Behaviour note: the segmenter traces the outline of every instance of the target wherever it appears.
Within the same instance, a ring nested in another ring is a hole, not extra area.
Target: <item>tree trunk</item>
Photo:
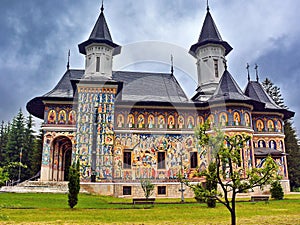
[[[233,191],[232,202],[231,201],[232,206],[231,215],[231,223],[232,225],[236,225],[236,216],[235,201],[235,191]]]
[[[235,210],[232,210],[231,213],[231,225],[236,225],[236,215]]]

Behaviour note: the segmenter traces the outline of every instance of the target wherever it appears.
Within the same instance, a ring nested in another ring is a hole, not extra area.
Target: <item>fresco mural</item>
[[[114,134],[114,105],[116,89],[112,88],[78,88],[78,126],[76,139],[77,143],[77,148],[78,150],[76,154],[80,161],[81,169],[81,175],[84,181],[90,179],[91,173],[91,162],[93,139],[93,122],[98,121],[95,127],[97,130],[96,149],[96,166],[95,170],[97,182],[102,179],[112,179],[113,164],[112,162],[113,156]],[[120,115],[118,123],[120,120],[119,126],[123,126],[124,119],[123,115]],[[95,118],[96,114],[98,116],[97,121]]]

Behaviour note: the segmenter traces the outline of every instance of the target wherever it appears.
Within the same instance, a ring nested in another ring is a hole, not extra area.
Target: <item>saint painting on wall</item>
[[[269,148],[274,149],[276,149],[276,142],[274,140],[270,140],[272,141],[269,141]]]
[[[182,115],[181,114],[178,118],[178,128],[180,129],[184,128],[184,119]]]
[[[66,122],[66,114],[65,110],[61,110],[59,113],[59,117],[58,115],[59,120],[59,124],[65,124]]]
[[[169,129],[173,129],[175,125],[174,122],[175,120],[173,115],[170,115],[168,118],[168,127]]]
[[[56,111],[54,110],[50,110],[48,114],[48,124],[55,124],[56,120]]]
[[[105,144],[108,145],[113,145],[114,143],[114,135],[112,134],[109,134],[105,135]]]
[[[188,119],[187,128],[190,129],[194,128],[194,127],[195,122],[194,124],[194,118],[191,116],[189,116]]]
[[[268,120],[267,124],[268,128],[268,131],[274,131],[274,122],[272,120]]]
[[[148,128],[152,129],[153,128],[155,127],[155,122],[154,117],[151,113],[148,117]]]
[[[163,115],[159,115],[158,120],[158,128],[164,128],[165,123],[165,119]]]
[[[238,126],[239,124],[240,126],[240,114],[238,112],[234,112],[233,117],[234,121],[234,125]]]
[[[276,131],[278,132],[282,132],[282,125],[280,121],[278,121],[280,120],[276,121]]]
[[[251,126],[250,119],[250,117],[248,113],[245,113],[244,117],[245,119],[245,125],[249,127]]]
[[[264,128],[264,124],[262,120],[257,120],[256,123],[257,131],[262,132]]]
[[[144,128],[145,126],[145,119],[143,114],[140,114],[138,117],[138,128]]]
[[[197,119],[197,126],[204,124],[204,120],[202,116],[198,116]]]
[[[119,114],[117,118],[117,127],[120,128],[124,127],[124,116],[121,114]]]
[[[226,113],[225,112],[221,112],[223,113],[220,113],[219,118],[219,122],[221,126],[226,126],[228,121],[228,117]]]
[[[69,112],[68,119],[68,123],[71,125],[75,124],[76,120],[75,121],[76,115],[76,114],[74,110],[72,110]]]
[[[263,140],[259,140],[258,143],[258,147],[261,148],[266,147],[265,141]]]
[[[210,128],[212,128],[214,124],[214,115],[212,114],[211,113],[207,119],[208,122],[209,120]]]
[[[134,118],[133,114],[129,114],[127,118],[127,125],[129,128],[133,128],[134,126]]]

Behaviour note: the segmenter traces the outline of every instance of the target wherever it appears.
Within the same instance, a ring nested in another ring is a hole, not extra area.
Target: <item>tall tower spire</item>
[[[111,36],[104,14],[104,9],[103,0],[100,9],[100,14],[88,39],[80,44],[78,45],[80,53],[84,54],[86,57],[86,62],[85,73],[84,78],[91,78],[104,77],[108,79],[112,79],[112,64],[113,56],[115,53],[114,49],[121,46],[114,43]]]
[[[174,65],[173,56],[171,53],[171,73],[173,76],[174,72]]]
[[[68,51],[67,65],[67,70],[71,69],[70,68],[70,48]]]
[[[207,100],[214,92],[219,82],[222,75],[226,69],[226,64],[224,64],[225,56],[233,49],[227,42],[222,40],[222,38],[214,21],[211,15],[209,5],[209,1],[207,0],[207,10],[203,25],[197,42],[190,47],[189,53],[196,58],[197,62],[198,83],[197,92],[204,96],[201,100]]]

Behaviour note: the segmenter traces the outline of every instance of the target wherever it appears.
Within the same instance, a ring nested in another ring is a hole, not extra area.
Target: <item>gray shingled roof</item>
[[[262,86],[258,81],[249,81],[244,92],[247,96],[260,102],[262,102],[266,104],[266,108],[271,109],[282,109],[281,107],[276,104],[273,100],[266,92]]]
[[[117,98],[117,103],[122,101],[127,102],[151,102],[174,103],[189,103],[189,99],[187,97],[173,74],[161,73],[119,71],[115,71],[113,74],[113,80],[119,82],[123,82],[122,97],[122,99]],[[42,100],[51,99],[68,100],[72,100],[74,93],[72,82],[74,80],[80,81],[84,74],[84,70],[68,70],[63,76],[56,86],[49,92],[42,96],[35,98],[28,102],[27,109],[30,113],[42,119],[44,107]]]
[[[210,97],[209,102],[214,101],[227,101],[231,100],[238,101],[242,101],[251,100],[250,98],[245,95],[244,94],[230,73],[226,70],[225,70],[216,89],[214,94]]]
[[[200,35],[197,43],[191,46],[190,51],[191,53],[195,54],[198,48],[199,47],[210,43],[214,44],[218,44],[222,45],[225,49],[225,55],[227,55],[232,49],[232,48],[227,42],[223,41],[215,23],[209,11],[210,10],[208,10],[204,21]]]
[[[113,42],[109,29],[104,16],[103,10],[101,10],[101,12],[95,25],[92,31],[88,40],[78,45],[79,49],[79,52],[83,54],[87,54],[86,53],[85,47],[93,43],[104,43],[115,48],[119,46]]]

